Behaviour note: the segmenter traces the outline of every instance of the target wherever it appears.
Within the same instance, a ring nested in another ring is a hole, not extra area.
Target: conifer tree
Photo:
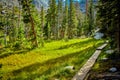
[[[68,1],[66,0],[65,3],[64,13],[63,16],[62,27],[61,36],[62,34],[65,39],[68,39]]]
[[[52,17],[51,16],[52,12],[51,11],[51,6],[52,2],[53,1],[49,0],[48,5],[49,3],[49,8],[47,9],[47,13],[45,17],[46,17],[46,23],[44,28],[44,32],[45,34],[44,33],[45,39],[50,39],[51,37],[51,23]]]
[[[6,11],[7,9],[2,6],[6,6],[6,3],[0,3],[0,13],[1,11],[0,16],[0,35],[1,37],[0,38],[2,37],[4,39],[0,39],[0,40],[2,43],[3,41],[5,48],[7,45],[7,38],[6,40],[7,34],[7,29],[6,22],[7,24],[6,15]],[[0,45],[1,44],[2,44],[1,42]]]
[[[83,16],[84,16],[81,11],[80,8],[80,3],[78,2],[75,3],[76,12],[77,24],[77,37],[80,37],[82,32],[82,26]]]
[[[83,22],[84,26],[84,33],[86,37],[87,37],[91,36],[95,27],[94,19],[95,17],[94,13],[94,9],[93,0],[87,1],[89,0],[86,0],[86,14],[84,20],[84,24]]]
[[[93,29],[94,31],[94,17],[95,19],[94,14],[94,9],[93,0],[90,0],[88,8],[88,13],[87,11],[88,15],[87,13],[88,22],[88,26],[87,31],[88,29],[88,35],[87,33],[88,36],[92,35],[93,30],[92,32]]]
[[[68,37],[71,38],[75,37],[77,35],[77,31],[76,28],[77,30],[76,25],[76,20],[77,22],[76,17],[75,7],[73,3],[73,0],[69,0],[70,2],[69,10],[69,14],[68,19],[69,17],[68,22],[68,28],[69,34],[68,32]]]
[[[43,31],[44,27],[45,19],[44,7],[42,5],[40,14],[41,20],[41,38],[40,36],[41,40],[41,46],[44,46],[44,29]]]
[[[63,7],[62,0],[58,0],[57,11],[57,37],[59,40],[61,32],[59,31],[62,29],[62,25],[63,15],[63,9],[62,5]]]
[[[119,35],[120,33],[120,27],[119,29],[120,25],[120,21],[119,8],[119,1],[117,0],[106,0],[108,1],[104,0],[100,0],[99,2],[98,9],[98,15],[97,19],[98,21],[96,22],[100,23],[97,25],[101,26],[100,29],[101,27],[101,32],[103,32],[106,37],[110,39],[110,43],[112,48],[116,48],[118,53],[120,53],[120,41],[119,43],[120,39]]]
[[[56,0],[50,0],[49,3],[49,7],[47,15],[47,20],[48,18],[47,23],[49,26],[50,24],[50,37],[53,39],[57,39],[57,23],[56,25],[57,21],[57,9]]]
[[[30,25],[31,26],[30,33],[31,40],[29,41],[33,41],[32,42],[33,47],[38,47],[37,38],[35,28],[35,26],[32,14],[32,10],[31,9],[33,8],[31,4],[32,1],[30,0],[19,0],[20,4],[21,3],[23,11],[23,16],[24,14],[23,19],[24,23],[27,25]],[[29,24],[29,23],[30,23],[31,24]]]

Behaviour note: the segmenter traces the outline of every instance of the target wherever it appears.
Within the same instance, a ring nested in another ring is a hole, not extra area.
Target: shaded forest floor
[[[107,80],[120,80],[120,54],[118,54],[115,52],[111,53],[107,53],[107,50],[111,50],[109,44],[102,52],[97,61],[94,65],[92,69],[89,73],[87,77],[87,79],[92,80],[104,80],[102,79]],[[115,68],[118,70],[112,71],[111,71],[111,68]]]
[[[7,48],[0,49],[1,53],[0,54],[0,79],[5,80],[9,79],[10,80],[48,80],[60,79],[61,80],[70,80],[79,69],[89,58],[94,52],[96,48],[96,47],[100,46],[103,42],[103,40],[97,40],[90,38],[86,38],[88,39],[73,39],[66,42],[64,40],[56,41],[46,42],[44,47],[35,49],[30,51],[26,49],[27,50],[22,50],[18,51],[13,49],[14,50]],[[64,68],[67,66],[74,66],[75,68],[75,70],[69,70]]]

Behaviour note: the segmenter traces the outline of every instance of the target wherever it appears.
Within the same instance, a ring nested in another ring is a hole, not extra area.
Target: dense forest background
[[[31,0],[27,1],[17,0],[20,2],[14,4],[14,0],[11,5],[8,0],[7,2],[5,1],[2,3],[1,4],[1,41],[1,45],[8,46],[14,46],[19,47],[23,45],[23,46],[27,44],[28,47],[28,44],[33,47],[38,47],[38,45],[44,46],[44,40],[51,40],[66,39],[71,39],[76,37],[80,37],[82,35],[88,36],[88,35],[92,34],[93,31],[91,31],[93,28],[95,21],[96,20],[93,20],[95,16],[93,10],[95,10],[94,7],[92,0],[89,4],[89,12],[88,10],[89,15],[83,14],[80,9],[80,3],[79,5],[78,1],[74,2],[71,0],[67,0],[63,2],[62,0],[58,0],[57,3],[55,0],[51,0],[47,3],[49,4],[48,9],[44,9],[44,5],[40,7],[40,11],[36,9],[34,5]],[[91,25],[87,24],[90,23]]]
[[[6,47],[25,48],[33,48],[37,47],[44,46],[44,42],[47,40],[58,40],[63,39],[67,41],[68,40],[73,38],[94,36],[96,32],[96,31],[100,30],[103,34],[104,32],[104,37],[108,38],[110,41],[113,47],[117,47],[117,52],[119,49],[119,16],[118,11],[119,13],[118,6],[119,8],[118,0],[110,1],[106,1],[100,0],[98,1],[98,5],[96,4],[97,2],[96,0],[86,0],[82,1],[72,0],[46,0],[42,2],[42,0],[39,0],[39,3],[43,3],[36,6],[36,0],[32,1],[33,0],[17,0],[19,1],[9,0],[10,1],[4,0],[6,1],[1,0],[0,5],[0,9],[1,13],[0,14],[0,47]],[[80,2],[84,4],[84,8],[80,5]],[[81,9],[85,9],[82,12]]]
[[[0,80],[71,80],[75,74],[79,69],[87,63],[90,65],[86,65],[86,69],[91,66],[91,62],[95,62],[92,60],[96,60],[94,65],[91,69],[87,76],[89,80],[93,80],[106,79],[104,75],[107,75],[107,79],[112,79],[115,73],[115,77],[119,77],[120,69],[120,34],[120,30],[119,26],[120,22],[120,17],[119,13],[120,2],[117,0],[0,0]],[[104,49],[100,49],[100,45],[106,46]],[[88,71],[82,71],[86,73]],[[93,54],[97,54],[96,56]],[[110,76],[108,76],[109,74],[110,72]]]

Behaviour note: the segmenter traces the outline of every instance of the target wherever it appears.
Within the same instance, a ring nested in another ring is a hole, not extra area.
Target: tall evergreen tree
[[[89,37],[90,36],[91,36],[95,27],[94,20],[95,16],[94,13],[94,9],[93,0],[89,0],[89,3],[88,0],[86,0],[86,13],[84,21],[84,32],[85,36]]]
[[[50,27],[49,26],[50,30],[50,37],[53,39],[57,39],[57,23],[56,25],[57,21],[57,9],[56,0],[50,0],[49,3],[49,7],[47,15],[47,20],[48,18],[47,23]]]
[[[93,0],[90,0],[88,8],[88,15],[87,13],[88,21],[88,28],[87,31],[88,29],[88,34],[89,36],[93,34],[92,33],[94,29],[94,9]]]
[[[86,0],[86,17],[88,14],[88,0]]]
[[[31,4],[32,1],[30,0],[19,0],[20,4],[21,3],[23,11],[23,16],[24,14],[23,18],[25,18],[23,20],[26,25],[32,25],[31,26],[30,33],[30,37],[33,39],[31,39],[33,47],[38,47],[37,36],[36,35],[35,26],[32,14],[32,10],[31,9],[33,8]],[[30,23],[31,24],[29,24],[29,23]]]
[[[74,0],[69,0],[70,4],[69,9],[69,14],[68,19],[69,17],[68,21],[69,19],[68,24],[68,31],[71,31],[68,33],[68,37],[71,38],[75,37],[77,35],[77,31],[76,28],[77,30],[76,25],[76,14],[75,7],[73,1]]]
[[[120,28],[120,23],[118,22],[120,22],[119,7],[119,1],[117,0],[106,0],[108,1],[104,0],[100,0],[99,2],[98,9],[98,19],[97,17],[98,22],[101,27],[100,26],[101,30],[101,33],[102,31],[105,35],[105,36],[109,38],[111,43],[112,48],[117,48],[117,52],[120,53],[120,41],[119,43],[120,39],[119,34],[120,34],[120,30],[119,26]]]
[[[52,21],[51,13],[52,15],[51,8],[50,9],[52,2],[53,1],[49,0],[48,5],[49,3],[49,8],[47,9],[47,13],[45,17],[46,17],[46,24],[44,28],[44,31],[45,35],[44,33],[45,39],[50,39],[51,35],[51,29],[50,31],[51,27],[51,19]]]
[[[44,46],[44,32],[43,28],[44,30],[45,18],[44,7],[42,5],[41,10],[40,16],[41,18],[41,38],[40,36],[41,40],[41,46]]]
[[[7,28],[6,24],[7,22],[6,17],[6,13],[7,7],[5,8],[2,6],[6,6],[6,3],[1,3],[0,6],[0,13],[1,11],[0,16],[0,34],[1,32],[0,37],[1,35],[0,39],[1,37],[0,41],[2,42],[3,40],[4,45],[7,46],[7,38],[6,40],[7,34]],[[1,42],[0,44],[2,44]]]
[[[82,26],[83,16],[84,16],[81,11],[80,8],[80,3],[78,2],[75,3],[76,12],[77,24],[77,37],[80,37],[82,32]]]
[[[62,28],[62,24],[63,16],[63,7],[61,6],[63,6],[62,2],[63,4],[62,0],[58,0],[57,11],[57,37],[59,40],[60,36],[61,32],[60,32]]]
[[[64,39],[68,39],[68,0],[65,1],[65,6],[64,11],[62,24],[61,37],[66,38]]]

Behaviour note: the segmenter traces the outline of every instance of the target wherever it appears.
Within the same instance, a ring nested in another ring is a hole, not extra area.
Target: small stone
[[[66,66],[65,69],[75,70],[74,69],[76,68],[73,66]]]
[[[103,58],[100,60],[105,61],[109,60],[107,59],[109,58]]]
[[[96,39],[100,39],[105,35],[103,33],[97,32],[96,31],[94,38]]]
[[[117,70],[117,68],[115,67],[113,67],[108,70],[111,72],[116,72]]]
[[[110,41],[106,40],[106,44],[107,43]]]
[[[114,50],[107,50],[106,53],[109,54],[114,53]]]
[[[6,12],[4,9],[1,13],[1,14],[5,14]]]

